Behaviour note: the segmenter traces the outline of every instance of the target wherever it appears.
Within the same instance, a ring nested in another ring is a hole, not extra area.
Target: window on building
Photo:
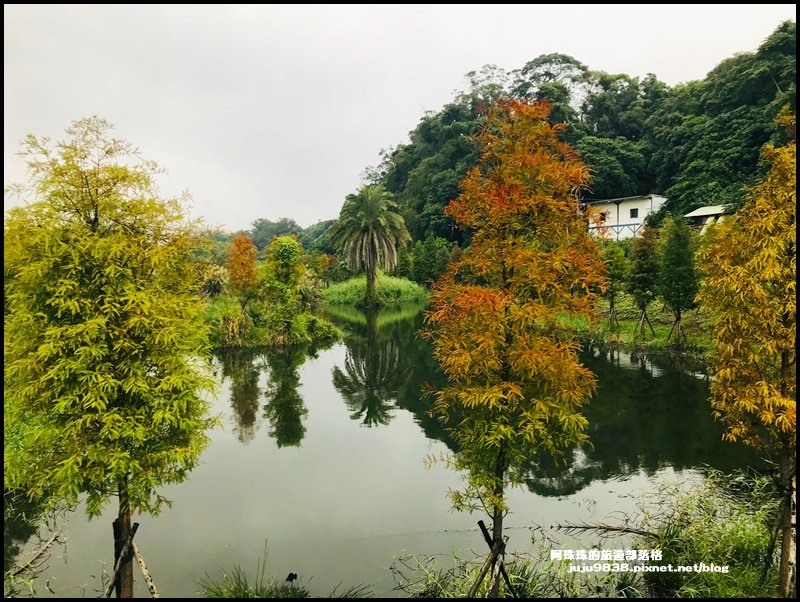
[[[631,208],[630,211],[630,218],[638,218],[638,208]]]

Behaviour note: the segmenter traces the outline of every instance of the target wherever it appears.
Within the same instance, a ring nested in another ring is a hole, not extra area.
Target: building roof
[[[706,206],[698,208],[691,212],[684,215],[685,218],[698,217],[711,216],[718,215],[722,215],[726,213],[725,206],[723,205],[714,205],[712,206]]]
[[[666,198],[660,195],[656,194],[646,194],[644,195],[637,195],[625,197],[606,199],[584,199],[582,202],[590,204],[612,203],[616,203],[629,200],[646,199],[651,199],[658,198],[666,200]]]

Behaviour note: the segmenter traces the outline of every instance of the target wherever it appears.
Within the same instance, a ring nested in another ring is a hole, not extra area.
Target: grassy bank
[[[406,303],[425,303],[428,298],[428,291],[423,287],[407,279],[388,276],[379,272],[376,283],[376,290],[379,303],[384,306]],[[366,294],[366,276],[360,276],[332,285],[322,291],[322,296],[327,305],[363,305]]]
[[[674,321],[674,315],[660,302],[651,303],[647,313],[655,333],[651,332],[649,325],[645,324],[645,336],[636,333],[636,327],[640,317],[640,312],[627,294],[620,294],[616,300],[617,324],[612,324],[609,320],[609,305],[605,300],[598,306],[597,319],[591,324],[586,317],[570,321],[579,337],[595,341],[601,341],[607,344],[650,350],[681,351],[702,354],[712,349],[711,330],[701,309],[690,310],[684,313],[682,321],[684,331],[687,337],[687,342],[679,346],[675,344],[675,332],[670,341],[667,340]]]

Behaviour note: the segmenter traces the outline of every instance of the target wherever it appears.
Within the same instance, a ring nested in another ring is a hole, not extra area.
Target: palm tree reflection
[[[347,352],[343,370],[338,367],[333,367],[333,385],[342,396],[351,414],[351,418],[368,427],[388,424],[393,416],[400,388],[408,376],[401,368],[399,345],[395,338],[381,338],[378,331],[375,311],[369,311],[365,313],[366,325],[352,325],[355,333],[346,340]]]

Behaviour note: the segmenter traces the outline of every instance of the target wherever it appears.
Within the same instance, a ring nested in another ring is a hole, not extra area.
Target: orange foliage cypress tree
[[[579,363],[578,348],[565,318],[592,315],[597,293],[606,287],[605,271],[599,248],[589,235],[587,219],[580,212],[576,193],[589,182],[588,170],[570,146],[558,139],[562,125],[550,125],[549,104],[503,101],[491,110],[479,139],[483,149],[480,162],[461,183],[463,193],[444,210],[460,225],[474,230],[472,244],[435,284],[424,332],[434,342],[434,353],[451,385],[437,392],[434,411],[446,420],[451,414],[461,419],[455,435],[461,447],[453,462],[457,468],[468,469],[468,484],[465,492],[451,492],[456,509],[474,508],[477,499],[493,518],[493,540],[501,542],[506,486],[522,482],[524,463],[537,451],[557,453],[585,438],[586,419],[578,412],[596,388],[593,374]]]
[[[256,288],[258,280],[256,261],[258,250],[248,235],[240,233],[234,236],[229,248],[226,266],[228,273],[229,286],[239,295],[241,305],[243,310]]]

